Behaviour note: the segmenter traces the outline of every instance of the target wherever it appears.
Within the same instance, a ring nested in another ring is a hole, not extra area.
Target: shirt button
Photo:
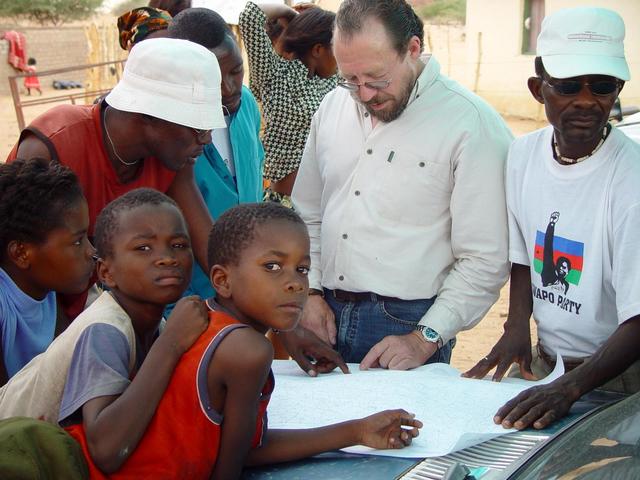
[[[419,165],[420,167],[424,167],[425,166],[425,162],[420,162]]]
[[[372,149],[367,149],[367,154],[372,154]]]
[[[369,117],[369,113],[367,112],[365,112],[364,115],[365,117]]]
[[[343,281],[344,280],[344,276],[342,275],[341,275],[338,277],[340,281]]]
[[[343,239],[347,239],[348,237],[348,235],[347,234],[343,234],[342,237]]]
[[[358,190],[357,190],[353,193],[357,196],[361,195],[360,194],[360,191]]]

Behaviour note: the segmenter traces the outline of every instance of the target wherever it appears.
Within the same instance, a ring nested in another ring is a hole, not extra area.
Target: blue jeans
[[[335,316],[337,330],[336,349],[347,363],[360,363],[371,348],[385,337],[391,335],[404,335],[414,331],[417,324],[434,302],[436,297],[430,299],[383,301],[372,294],[371,300],[354,302],[344,302],[336,300],[330,291],[325,290],[325,298]],[[453,348],[456,342],[455,338],[445,344],[430,357],[426,363],[450,363]]]

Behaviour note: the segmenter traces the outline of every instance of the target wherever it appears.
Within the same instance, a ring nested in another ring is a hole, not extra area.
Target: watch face
[[[435,343],[440,339],[440,335],[434,330],[430,328],[425,328],[421,330],[421,331],[424,338],[429,341]]]

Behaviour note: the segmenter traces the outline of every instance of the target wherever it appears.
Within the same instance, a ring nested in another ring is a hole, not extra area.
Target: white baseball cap
[[[537,42],[537,55],[541,57],[545,69],[550,76],[556,78],[566,78],[587,75],[609,75],[625,81],[631,79],[624,52],[625,25],[622,18],[615,12],[608,9],[592,7],[579,7],[560,10],[544,18]]]
[[[221,94],[221,72],[215,55],[203,46],[189,41],[169,38],[154,38],[139,42],[132,49],[126,62],[122,78],[106,98],[106,102],[115,109],[128,112],[141,113],[181,125],[203,130],[226,128],[222,107]]]

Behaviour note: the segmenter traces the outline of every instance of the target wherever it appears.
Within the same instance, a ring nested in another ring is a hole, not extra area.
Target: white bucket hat
[[[587,75],[609,75],[625,81],[631,79],[624,52],[625,25],[621,17],[614,11],[602,8],[588,7],[579,7],[560,10],[544,18],[537,42],[537,55],[541,57],[545,69],[550,76],[556,78],[566,78]]]
[[[128,112],[141,113],[181,125],[203,130],[226,128],[222,109],[221,94],[221,72],[215,55],[204,47],[190,41],[166,38],[156,38],[142,41],[133,47],[126,62],[122,78],[106,98],[106,102],[115,109]]]

